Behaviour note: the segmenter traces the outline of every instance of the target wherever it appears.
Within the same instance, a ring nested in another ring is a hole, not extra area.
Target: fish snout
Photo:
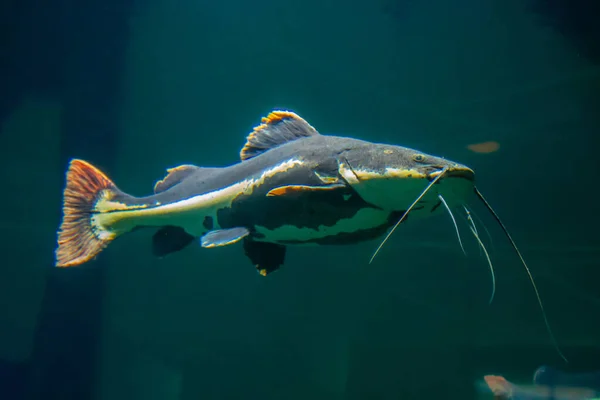
[[[427,174],[429,180],[435,179],[437,177],[444,172],[442,179],[450,177],[466,179],[470,181],[474,181],[475,177],[474,171],[470,168],[466,166],[456,163],[448,165],[433,165],[429,167],[432,171]]]

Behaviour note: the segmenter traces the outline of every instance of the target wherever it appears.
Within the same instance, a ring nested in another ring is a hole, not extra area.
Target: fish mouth
[[[467,167],[460,165],[456,165],[449,167],[438,167],[439,169],[435,171],[428,174],[428,179],[430,180],[434,179],[440,175],[440,174],[444,173],[443,179],[450,177],[457,178],[462,178],[474,182],[475,178],[475,175],[473,170]]]

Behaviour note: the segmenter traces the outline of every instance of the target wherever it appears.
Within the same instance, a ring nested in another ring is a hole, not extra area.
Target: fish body
[[[287,245],[325,245],[350,244],[373,239],[383,234],[397,222],[411,204],[436,176],[444,170],[445,176],[413,207],[410,219],[433,216],[443,210],[438,194],[442,194],[451,206],[463,204],[474,188],[474,172],[466,166],[408,148],[337,136],[322,135],[296,114],[288,111],[274,111],[264,118],[248,137],[237,164],[221,168],[206,168],[193,165],[184,165],[169,169],[166,177],[155,185],[154,194],[144,197],[134,197],[123,192],[103,173],[85,161],[73,160],[69,168],[64,196],[64,214],[58,239],[57,266],[74,266],[90,260],[118,236],[142,227],[159,228],[153,238],[153,250],[156,255],[163,256],[182,249],[197,239],[207,248],[229,245],[243,240],[245,252],[263,276],[283,265]]]

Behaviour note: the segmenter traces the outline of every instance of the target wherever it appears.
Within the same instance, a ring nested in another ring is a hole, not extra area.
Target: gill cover
[[[429,183],[424,174],[408,169],[390,167],[367,169],[361,169],[355,168],[344,158],[338,161],[338,172],[343,179],[357,192],[362,199],[384,210],[394,211],[405,210],[420,193],[422,193]]]

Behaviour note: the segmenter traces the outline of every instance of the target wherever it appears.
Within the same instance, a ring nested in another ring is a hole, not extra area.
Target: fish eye
[[[417,154],[413,155],[413,160],[417,162],[424,162],[425,160],[425,156],[421,154]]]

